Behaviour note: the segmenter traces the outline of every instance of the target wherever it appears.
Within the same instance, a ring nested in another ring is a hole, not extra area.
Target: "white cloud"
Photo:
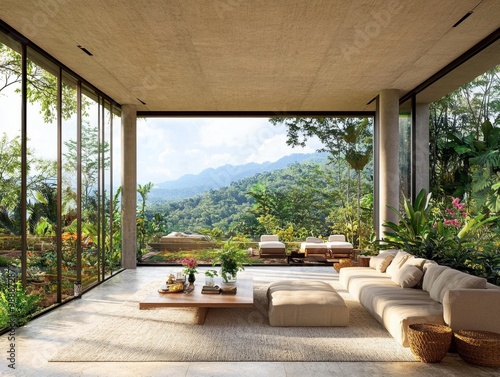
[[[208,168],[216,168],[227,164],[236,165],[252,162],[262,163],[268,161],[273,162],[287,155],[294,153],[313,153],[321,146],[317,140],[312,139],[306,148],[292,148],[286,144],[286,128],[282,126],[275,126],[269,123],[267,118],[252,118],[162,119],[152,118],[138,123],[138,183],[153,182],[157,183],[177,179],[185,174],[196,174]]]

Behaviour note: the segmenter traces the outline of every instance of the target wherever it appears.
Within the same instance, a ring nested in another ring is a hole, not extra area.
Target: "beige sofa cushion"
[[[268,302],[268,311],[269,321],[271,326],[347,326],[349,322],[349,310],[346,304],[342,298],[329,283],[321,281],[278,281],[270,284],[267,292]]]
[[[404,265],[411,265],[416,267],[420,269],[421,270],[423,270],[424,265],[426,261],[426,259],[422,258],[418,258],[414,256],[411,256],[406,260]]]
[[[429,293],[431,298],[436,301],[442,303],[446,292],[451,289],[486,289],[486,279],[470,275],[460,271],[449,268],[449,269],[443,271],[436,280],[435,280]]]
[[[388,267],[394,258],[397,253],[398,250],[389,250],[381,252],[377,255],[370,258],[369,266],[375,269],[380,272],[385,272],[386,268]]]
[[[419,289],[404,289],[398,286],[389,279],[384,285],[379,281],[371,285],[369,281],[364,282],[359,301],[374,317],[378,322],[382,324],[395,339],[405,347],[409,346],[407,331],[409,325],[415,323],[431,323],[444,324],[443,315],[443,306],[429,298],[429,294]]]
[[[445,266],[441,266],[437,264],[429,264],[426,269],[424,264],[424,275],[422,283],[422,289],[425,291],[430,293],[430,291],[435,281],[441,274],[444,270],[449,269],[449,267]]]
[[[421,280],[424,274],[422,270],[415,266],[409,265],[403,265],[403,267],[396,272],[391,278],[391,280],[403,288],[412,288],[416,286]]]
[[[412,255],[404,251],[400,250],[396,255],[387,268],[385,272],[390,276],[394,276],[405,263]]]

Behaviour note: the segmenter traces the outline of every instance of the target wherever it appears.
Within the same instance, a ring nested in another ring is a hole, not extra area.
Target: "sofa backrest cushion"
[[[323,243],[324,241],[322,239],[315,237],[307,237],[305,242],[314,243]]]
[[[371,257],[369,264],[370,267],[375,269],[380,272],[385,272],[386,269],[389,265],[397,253],[397,250],[386,250],[388,251],[384,251],[377,255]]]
[[[345,235],[330,235],[328,239],[329,242],[346,242],[346,240]]]
[[[261,235],[260,240],[262,242],[279,241],[279,237],[276,235]]]
[[[424,275],[422,283],[422,289],[425,291],[430,293],[431,290],[434,283],[444,270],[449,269],[449,267],[447,266],[441,266],[437,264],[429,264],[425,269],[425,264],[424,267]]]
[[[412,288],[416,286],[421,280],[424,274],[422,270],[415,266],[404,264],[393,276],[392,274],[391,280],[403,288]]]
[[[391,277],[395,275],[403,266],[409,257],[413,256],[412,255],[404,251],[400,250],[396,255],[389,265],[386,270],[386,273]]]
[[[443,271],[435,281],[429,293],[431,298],[435,301],[442,303],[446,292],[451,289],[485,289],[487,280],[484,278],[473,276],[457,270],[452,269],[448,269]]]

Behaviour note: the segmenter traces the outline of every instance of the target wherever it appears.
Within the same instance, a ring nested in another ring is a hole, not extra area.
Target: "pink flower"
[[[465,217],[463,218],[467,217],[467,213],[466,212],[462,212],[462,217]]]
[[[196,267],[197,267],[197,261],[195,259],[191,258],[185,258],[182,262],[181,261],[182,265],[188,268],[192,269]]]
[[[458,198],[453,198],[452,204],[455,208],[459,208],[458,207],[460,204],[460,199]]]
[[[444,221],[444,225],[452,225],[452,220],[449,220],[445,219]]]
[[[445,213],[452,215],[455,215],[455,211],[451,209],[447,209],[446,208]]]

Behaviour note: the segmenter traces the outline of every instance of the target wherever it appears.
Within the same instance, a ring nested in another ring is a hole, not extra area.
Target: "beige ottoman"
[[[279,281],[271,284],[268,289],[267,294],[269,302],[268,311],[269,321],[271,326],[347,326],[349,321],[349,310],[342,298],[334,289],[331,285],[321,281]]]

